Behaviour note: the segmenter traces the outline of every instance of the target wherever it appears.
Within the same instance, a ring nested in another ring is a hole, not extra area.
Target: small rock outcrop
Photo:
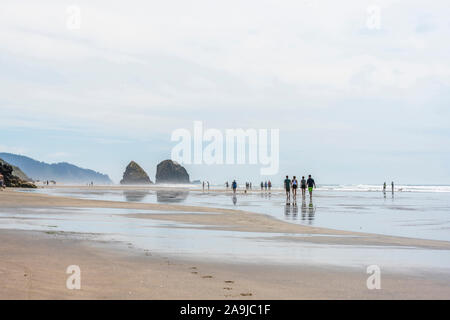
[[[14,176],[14,171],[16,171],[21,172],[19,168],[14,167],[8,163],[0,159],[0,172],[3,176],[4,177],[5,185],[8,187],[31,188],[37,188],[36,185],[31,182],[27,181],[26,181],[15,175]]]
[[[169,160],[164,160],[157,165],[156,179],[156,183],[190,183],[189,176],[186,169],[176,162]]]
[[[151,184],[153,183],[150,179],[146,172],[135,162],[131,161],[127,167],[123,175],[123,179],[120,182],[120,184],[125,185],[147,184]]]

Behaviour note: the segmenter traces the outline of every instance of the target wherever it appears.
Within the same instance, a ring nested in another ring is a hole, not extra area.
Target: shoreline
[[[167,214],[150,213],[140,214],[129,214],[128,217],[173,221],[201,225],[208,227],[218,226],[218,230],[270,233],[307,234],[315,234],[335,236],[351,236],[358,237],[358,242],[351,238],[344,238],[340,244],[380,245],[411,246],[429,249],[450,249],[450,242],[441,240],[434,240],[393,236],[379,234],[358,232],[295,224],[275,219],[268,215],[241,210],[208,207],[204,206],[193,206],[173,204],[137,203],[116,201],[81,199],[66,197],[7,190],[0,194],[0,203],[1,207],[22,208],[47,208],[54,207],[132,209],[156,211],[169,211],[180,212],[180,214],[173,213]],[[194,212],[202,214],[181,214]]]

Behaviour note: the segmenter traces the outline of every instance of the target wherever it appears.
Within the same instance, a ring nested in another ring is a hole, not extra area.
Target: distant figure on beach
[[[392,180],[391,185],[392,189],[392,193],[394,193],[394,183]]]
[[[209,192],[210,189],[210,185],[209,181],[207,181],[207,186]]]
[[[236,193],[237,185],[237,184],[236,180],[233,180],[232,185],[233,193]]]
[[[385,194],[386,190],[386,186],[387,188],[386,182],[384,182],[383,187],[383,191]]]
[[[316,188],[316,185],[314,180],[311,176],[310,174],[307,181],[308,190],[311,198],[312,198],[313,187],[314,188]]]
[[[293,188],[292,194],[293,192],[293,198],[294,202],[296,201],[296,197],[298,185],[298,180],[297,182],[296,176],[293,176],[292,185],[292,190]]]
[[[290,193],[291,181],[288,176],[289,175],[286,175],[286,179],[284,181],[284,185],[286,192],[287,202],[291,201],[290,200]]]
[[[306,181],[304,176],[303,175],[300,183],[302,194],[303,198],[305,196],[306,188]]]
[[[268,184],[266,180],[264,184],[265,191],[267,191],[268,187]]]
[[[204,193],[205,190],[205,181],[203,181],[202,184],[202,189]]]
[[[268,188],[269,192],[270,192],[272,185],[270,179],[268,182]]]
[[[252,183],[250,181],[250,191],[252,188]]]
[[[263,191],[264,185],[265,184],[261,181],[260,185],[261,189],[261,191]]]
[[[4,177],[0,172],[0,190],[4,189],[5,188],[5,184]]]
[[[227,182],[226,180],[225,187],[226,185],[226,190],[228,190],[229,186],[228,180]]]

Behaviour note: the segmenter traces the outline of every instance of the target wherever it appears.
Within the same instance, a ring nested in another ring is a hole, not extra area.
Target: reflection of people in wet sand
[[[286,216],[289,216],[290,215],[291,207],[289,203],[286,203],[284,212]]]
[[[234,205],[238,204],[237,203],[237,198],[235,194],[233,194],[232,200]]]
[[[302,214],[302,220],[305,220],[307,209],[305,197],[303,195],[302,200],[301,210]]]
[[[286,179],[284,181],[284,185],[286,193],[286,200],[288,204],[290,200],[290,193],[291,181],[288,176],[289,175],[286,175]]]
[[[294,203],[293,208],[293,215],[295,218],[298,214],[298,207],[296,203]]]
[[[308,220],[310,223],[311,224],[314,219],[315,209],[314,204],[313,206],[312,198],[310,198],[310,201],[308,207]]]

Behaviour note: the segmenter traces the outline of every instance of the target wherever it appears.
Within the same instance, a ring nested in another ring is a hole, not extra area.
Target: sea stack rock
[[[14,168],[8,163],[0,159],[0,173],[3,175],[5,183],[7,187],[31,188],[36,188],[36,186],[32,182],[26,181],[18,177],[13,174]],[[16,171],[21,172],[19,168],[16,168]]]
[[[119,183],[123,185],[130,184],[128,185],[145,184],[151,184],[153,183],[150,179],[146,172],[135,162],[131,161],[127,167],[123,175],[123,179]]]
[[[156,179],[156,183],[186,183],[186,184],[190,183],[189,176],[185,168],[176,162],[169,160],[165,160],[160,163],[157,166]]]

